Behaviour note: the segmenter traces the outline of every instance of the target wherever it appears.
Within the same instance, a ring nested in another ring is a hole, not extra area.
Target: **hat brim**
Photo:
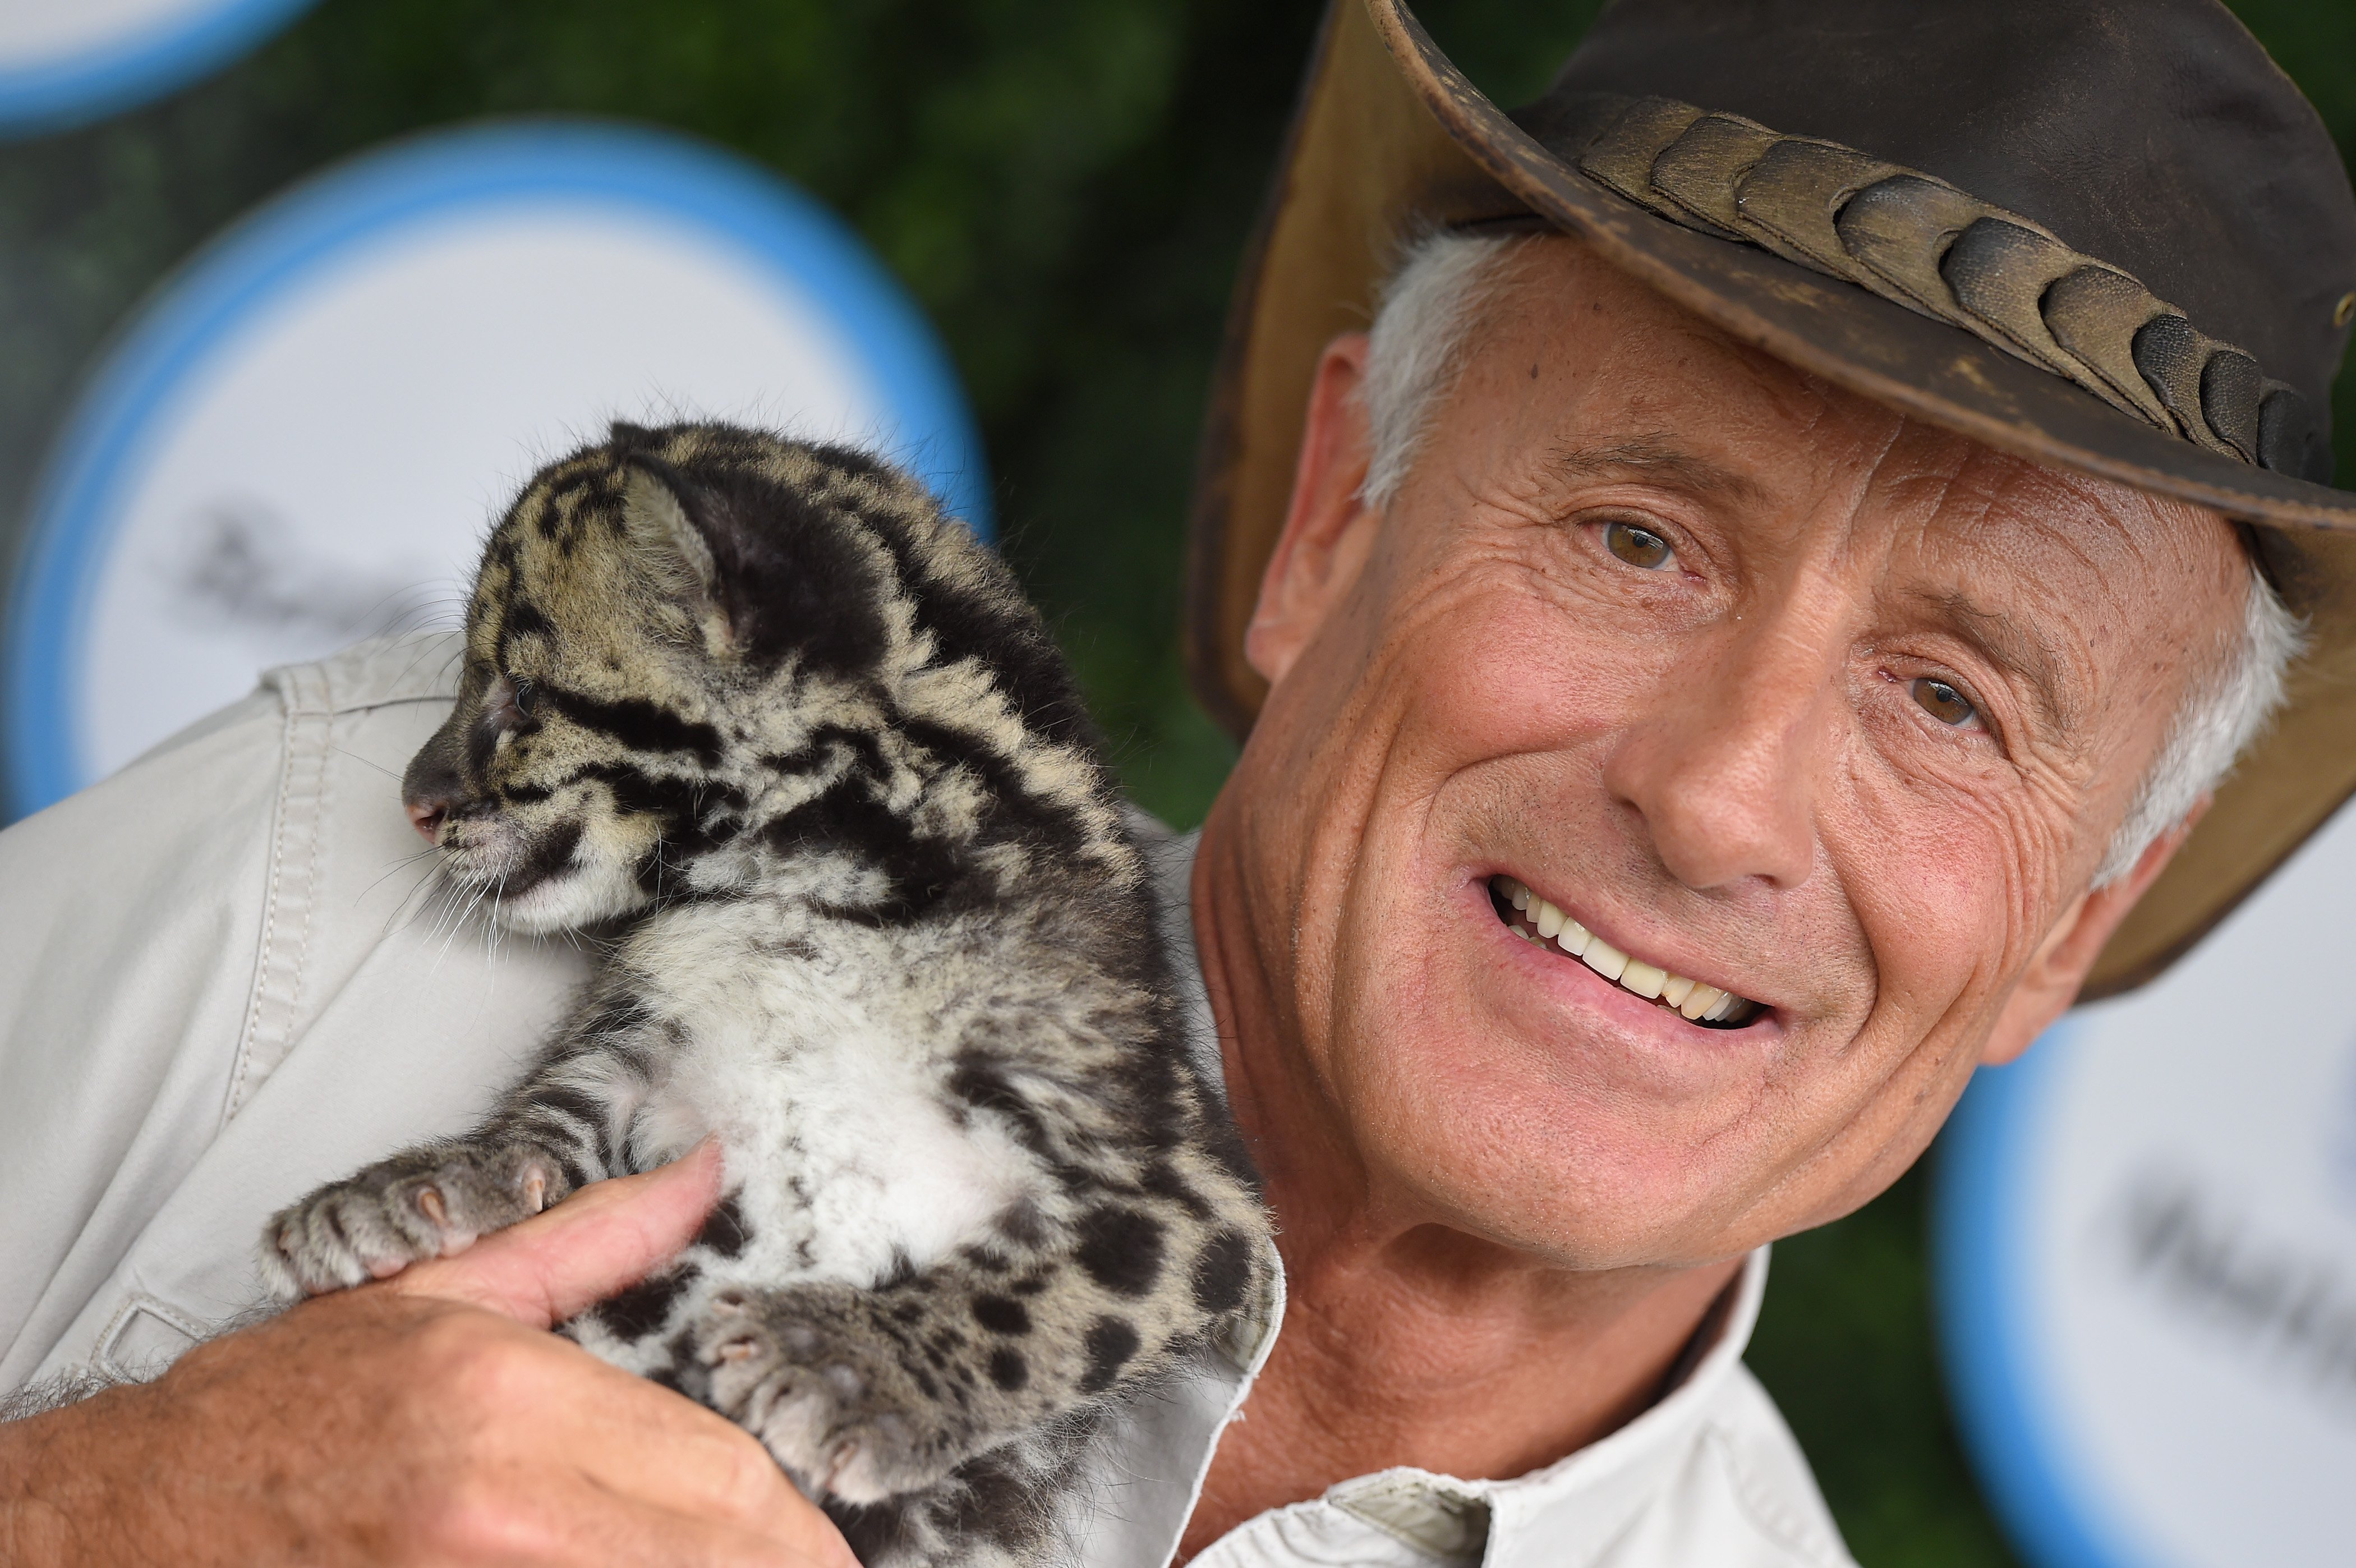
[[[2194,502],[2253,525],[2272,575],[2313,630],[2281,718],[2230,779],[2188,843],[2115,936],[2089,977],[2087,995],[2111,994],[2155,976],[2234,907],[2356,789],[2356,495],[2212,455],[2117,412],[2075,386],[1951,328],[1759,250],[1699,234],[1657,218],[1584,177],[1526,134],[1464,78],[1398,0],[1333,0],[1269,199],[1239,279],[1209,409],[1193,514],[1185,636],[1189,671],[1198,698],[1236,736],[1248,732],[1266,689],[1244,659],[1243,640],[1263,572],[1286,514],[1312,377],[1325,343],[1369,323],[1376,292],[1405,237],[1418,228],[1532,213],[1590,243],[1600,255],[1737,338],[1799,369],[1910,415],[2025,458]]]

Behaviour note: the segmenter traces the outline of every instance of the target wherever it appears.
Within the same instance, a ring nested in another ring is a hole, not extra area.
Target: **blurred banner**
[[[2356,812],[2344,812],[2190,957],[2141,993],[2076,1011],[2016,1065],[1980,1072],[1951,1126],[1937,1178],[1936,1294],[1953,1399],[1979,1471],[2023,1555],[2039,1568],[2320,1568],[2356,1562],[2356,1026],[2337,981],[2356,921]]]
[[[134,106],[192,81],[247,51],[305,9],[315,0],[0,0],[0,135],[32,134],[59,129]]]
[[[315,178],[243,221],[169,279],[128,328],[65,424],[38,491],[7,628],[5,667],[11,805],[29,812],[97,779],[187,724],[252,690],[258,671],[394,629],[455,624],[488,522],[538,464],[624,420],[718,416],[876,446],[916,468],[985,536],[989,495],[980,442],[953,369],[917,309],[846,227],[789,186],[748,163],[664,133],[573,123],[526,121],[430,135],[368,155]]]

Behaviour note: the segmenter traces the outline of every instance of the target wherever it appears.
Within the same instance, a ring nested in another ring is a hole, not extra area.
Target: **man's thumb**
[[[478,1305],[534,1327],[548,1328],[646,1276],[692,1240],[720,1194],[723,1165],[716,1142],[707,1140],[680,1160],[651,1173],[595,1183],[545,1213],[483,1239],[463,1254],[412,1266],[380,1288]]]

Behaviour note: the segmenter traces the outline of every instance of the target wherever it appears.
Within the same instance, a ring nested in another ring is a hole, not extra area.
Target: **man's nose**
[[[1816,856],[1815,780],[1840,741],[1837,703],[1843,675],[1840,660],[1811,639],[1764,624],[1726,639],[1702,670],[1683,664],[1667,671],[1642,719],[1624,734],[1605,768],[1606,789],[1644,818],[1664,867],[1680,883],[1697,889],[1727,886],[1752,877],[1782,889],[1798,886],[1811,874]]]

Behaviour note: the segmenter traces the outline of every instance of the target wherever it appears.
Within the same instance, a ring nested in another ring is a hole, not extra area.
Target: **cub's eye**
[[[1636,525],[1623,521],[1611,521],[1604,526],[1604,543],[1613,555],[1627,564],[1649,571],[1663,570],[1674,561],[1674,549],[1664,537]]]
[[[513,704],[519,714],[527,718],[534,716],[539,705],[540,694],[534,682],[527,679],[517,679],[512,682]]]
[[[1976,704],[1952,683],[1935,678],[1924,677],[1912,681],[1909,691],[1918,705],[1942,724],[1959,728],[1977,726],[1980,716]]]

